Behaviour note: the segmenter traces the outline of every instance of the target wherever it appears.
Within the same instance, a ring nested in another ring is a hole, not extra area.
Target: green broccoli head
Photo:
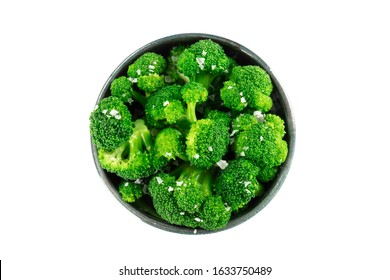
[[[230,140],[229,128],[216,121],[209,119],[201,119],[192,125],[186,137],[186,153],[191,164],[199,168],[209,168],[222,159],[223,156],[227,153]]]
[[[172,100],[165,106],[164,111],[165,117],[168,124],[175,124],[179,122],[181,120],[187,119],[186,114],[186,110],[184,106],[182,101],[178,100]]]
[[[217,122],[222,123],[220,124],[226,127],[230,127],[231,121],[231,115],[227,112],[225,112],[217,110],[211,110],[207,112],[205,116],[206,119],[210,119]]]
[[[172,224],[190,227],[191,228],[196,228],[198,225],[193,214],[187,213],[184,210],[180,209],[173,194],[174,189],[176,185],[176,180],[174,176],[160,172],[149,181],[148,188],[150,194],[152,198],[153,205],[156,211],[161,218]]]
[[[133,85],[131,81],[126,77],[125,76],[121,76],[121,77],[114,79],[111,83],[110,89],[111,91],[111,95],[119,98],[123,102],[129,102],[130,104],[134,101],[132,100],[137,100],[140,104],[144,106],[146,102],[146,97],[141,94],[135,90],[133,89]]]
[[[242,111],[248,104],[246,98],[244,97],[240,87],[234,82],[232,81],[228,81],[224,82],[224,87],[220,90],[220,94],[221,98],[223,101],[223,105],[227,108],[231,109],[235,111]]]
[[[181,86],[177,85],[169,85],[162,88],[156,92],[148,98],[145,107],[145,119],[148,124],[149,125],[156,128],[162,128],[168,126],[167,118],[171,118],[172,115],[166,113],[165,109],[172,101],[176,100],[180,100],[181,96],[180,92]]]
[[[164,78],[162,74],[166,67],[166,61],[164,57],[156,53],[151,52],[147,52],[142,55],[132,64],[128,68],[127,74],[129,78],[133,83],[137,83],[139,89],[145,91],[148,95],[162,87],[164,84]]]
[[[251,199],[260,194],[263,190],[263,186],[258,182],[256,178],[259,172],[259,168],[248,160],[242,159],[236,159],[229,162],[228,166],[224,169],[222,171],[220,175],[216,180],[215,189],[216,194],[221,196],[223,201],[234,211],[246,206]]]
[[[143,186],[140,180],[133,181],[123,180],[122,180],[118,186],[119,192],[123,201],[130,203],[132,203],[143,196],[143,189],[142,191]]]
[[[231,208],[225,205],[224,201],[222,200],[221,196],[208,196],[203,204],[199,214],[200,219],[202,224],[202,228],[209,230],[217,230],[225,227],[229,221],[231,217]]]
[[[98,149],[113,150],[119,147],[126,141],[133,130],[132,125],[131,114],[128,108],[119,98],[112,96],[102,99],[90,115],[90,132],[93,142]]]
[[[180,174],[177,179],[174,194],[177,203],[180,208],[189,213],[194,213],[198,212],[206,198],[212,194],[213,173],[209,170],[199,169],[193,166],[187,166],[180,169]]]
[[[201,170],[189,165],[185,165],[180,167],[172,172],[172,174],[168,174],[161,172],[152,178],[149,182],[148,189],[152,199],[153,205],[157,212],[163,219],[172,224],[193,228],[201,228],[209,230],[217,230],[225,227],[230,219],[231,209],[225,205],[220,196],[215,196],[212,192],[212,187],[213,175],[211,170]]]
[[[152,155],[152,142],[150,132],[142,119],[139,119],[134,122],[133,132],[126,142],[125,142],[119,147],[111,151],[100,149],[98,151],[98,159],[101,167],[109,172],[115,173],[121,178],[129,180],[134,180],[150,176],[155,170],[153,166]]]
[[[229,108],[236,111],[241,111],[246,107],[247,107],[266,112],[270,110],[273,104],[270,96],[272,92],[273,88],[272,80],[267,72],[259,66],[249,65],[245,66],[237,66],[232,69],[230,76],[229,81],[225,82],[224,86],[221,90],[221,97],[225,107]]]
[[[122,76],[113,80],[110,87],[111,93],[111,95],[121,99],[122,102],[127,102],[132,96],[132,94],[133,90],[131,81],[126,77]]]
[[[207,99],[208,95],[208,91],[207,90],[202,84],[194,82],[189,82],[183,86],[181,90],[181,94],[183,101],[187,104],[187,108],[186,112],[188,120],[192,123],[196,121],[197,120],[196,111],[196,105],[204,103]]]
[[[248,114],[244,113],[239,115],[232,120],[232,129],[237,132],[240,131],[244,131],[250,129],[250,128],[252,125],[256,125],[259,121],[253,114]]]
[[[154,145],[155,153],[155,157],[164,157],[169,161],[178,158],[185,160],[187,159],[185,152],[185,139],[183,134],[178,130],[174,128],[168,127],[163,129],[157,134]]]
[[[194,81],[200,83],[207,89],[214,79],[218,76],[228,73],[232,61],[225,53],[221,45],[209,39],[200,40],[191,45],[181,53],[177,62],[178,71],[188,79],[188,81]]]
[[[159,89],[163,87],[165,84],[163,79],[160,75],[156,74],[152,74],[145,76],[141,76],[138,78],[138,82],[137,84],[140,89],[147,93],[147,96],[151,94],[150,93],[154,92]]]
[[[253,163],[260,168],[259,180],[263,182],[267,182],[273,179],[278,167],[286,160],[288,152],[287,142],[282,139],[284,132],[284,127],[282,119],[275,115],[268,114],[263,122],[258,122],[257,124],[253,125],[247,130],[239,132],[236,136],[233,146],[233,150],[237,157],[243,157]]]

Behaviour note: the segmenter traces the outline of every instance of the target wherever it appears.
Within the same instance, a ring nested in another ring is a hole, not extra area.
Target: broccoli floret
[[[181,128],[186,129],[197,120],[196,109],[197,104],[204,103],[207,99],[207,91],[200,83],[191,82],[182,87],[179,85],[169,85],[164,87],[156,92],[148,98],[145,108],[146,119],[147,123],[156,128],[162,128],[171,125],[175,125]]]
[[[240,114],[240,115],[233,119],[232,122],[232,129],[237,132],[240,131],[244,131],[250,129],[251,126],[256,124],[260,121],[252,114]]]
[[[230,113],[217,110],[211,110],[206,113],[205,118],[213,120],[221,123],[222,125],[226,127],[230,127],[231,119]]]
[[[206,101],[208,96],[208,92],[207,90],[202,84],[194,82],[189,82],[182,87],[181,92],[182,97],[183,101],[187,104],[187,109],[186,111],[187,119],[192,123],[197,121],[196,110],[196,106]]]
[[[184,144],[185,139],[182,133],[178,130],[174,128],[167,127],[162,130],[157,134],[154,145],[155,153],[153,154],[157,157],[165,157],[168,161],[173,160],[177,158],[187,161],[188,159],[185,153],[185,142]]]
[[[226,207],[220,196],[215,196],[212,192],[212,183],[214,175],[211,170],[201,170],[189,165],[185,165],[180,167],[171,174],[167,174],[161,172],[152,178],[149,183],[148,188],[150,194],[157,213],[165,220],[169,223],[193,228],[202,228],[210,230],[215,230],[220,229],[226,226],[230,219],[231,211],[229,207]]]
[[[263,113],[269,111],[273,104],[270,96],[272,92],[273,88],[272,80],[267,72],[259,66],[249,65],[245,66],[235,66],[232,70],[229,80],[225,82],[223,87],[220,92],[225,107],[237,111],[242,111],[247,106],[254,109],[262,111]]]
[[[120,77],[112,81],[110,88],[111,92],[111,95],[119,98],[124,102],[128,102],[131,104],[133,101],[133,99],[137,100],[140,104],[144,106],[146,102],[146,97],[141,94],[135,90],[133,88],[132,83],[127,77],[123,76]]]
[[[174,176],[167,174],[161,172],[155,176],[149,181],[148,188],[150,194],[152,198],[153,205],[156,211],[161,218],[172,224],[185,226],[195,228],[198,226],[194,216],[195,215],[187,213],[180,209],[173,194],[174,188],[176,185],[176,180]]]
[[[116,149],[112,151],[108,151],[103,149],[98,149],[98,157],[101,167],[105,169],[109,172],[116,173],[119,177],[130,180],[134,180],[150,176],[155,170],[152,160],[153,155],[152,150],[153,145],[149,129],[147,127],[142,119],[139,119],[134,122],[133,132],[126,142]]]
[[[131,114],[128,108],[119,98],[112,96],[102,99],[90,115],[90,132],[93,142],[98,149],[113,150],[119,147],[126,141],[133,130],[132,125]]]
[[[193,166],[187,166],[184,168],[180,168],[181,171],[176,183],[176,187],[174,193],[175,198],[178,205],[181,209],[189,213],[194,213],[198,212],[206,197],[212,195],[212,190],[213,174],[210,170],[199,169]]]
[[[229,132],[229,128],[221,124],[220,122],[209,119],[201,119],[192,125],[186,137],[186,153],[191,164],[199,168],[209,168],[222,159],[223,156],[227,153],[230,140]]]
[[[217,76],[225,75],[229,70],[232,61],[225,53],[221,45],[209,39],[200,40],[190,46],[181,53],[177,62],[178,71],[183,76],[186,81],[194,81],[202,84],[207,90],[210,85]]]
[[[221,98],[223,101],[223,105],[228,108],[237,111],[241,111],[248,105],[246,99],[243,95],[243,93],[240,88],[237,84],[231,81],[228,81],[224,82],[224,87],[220,90],[220,94]]]
[[[244,159],[236,159],[229,162],[228,166],[224,169],[216,180],[215,189],[216,194],[221,196],[223,201],[234,211],[235,211],[245,206],[251,199],[260,194],[263,190],[263,186],[257,181],[256,177],[259,172],[259,168],[249,161]]]
[[[231,209],[225,205],[224,201],[222,200],[221,196],[214,195],[212,196],[208,196],[205,201],[199,213],[199,217],[202,222],[202,228],[209,230],[217,230],[222,228],[226,226],[230,219],[231,215]]]
[[[143,189],[142,191],[143,186],[139,180],[134,181],[122,180],[119,185],[118,189],[120,194],[123,201],[130,203],[132,203],[143,196]]]
[[[160,128],[166,127],[170,123],[168,123],[167,119],[173,118],[174,114],[171,112],[174,112],[171,107],[166,111],[167,106],[173,101],[180,100],[181,96],[180,90],[182,86],[178,85],[169,85],[162,88],[149,97],[145,106],[145,119],[148,124],[153,127]],[[176,106],[174,109],[177,110]]]
[[[243,157],[253,163],[260,168],[258,179],[263,182],[267,182],[273,179],[277,171],[277,167],[281,165],[286,160],[288,152],[287,142],[281,138],[285,134],[283,121],[279,116],[268,114],[263,122],[259,122],[253,125],[247,130],[237,133],[233,146],[233,150],[237,157]]]
[[[147,52],[142,55],[132,64],[128,68],[127,74],[129,78],[133,83],[137,83],[138,88],[144,91],[147,96],[164,86],[164,77],[162,74],[166,67],[166,61],[164,57],[156,53],[151,52]]]

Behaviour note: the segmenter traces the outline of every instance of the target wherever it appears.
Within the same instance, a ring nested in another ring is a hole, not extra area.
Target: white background
[[[118,270],[124,266],[200,268],[211,270],[213,266],[272,266],[273,273],[263,279],[390,279],[389,202],[389,78],[390,70],[389,9],[385,1],[137,1],[38,1],[2,1],[0,5],[1,53],[0,152],[0,255],[3,279],[131,279],[118,275]],[[97,174],[90,151],[88,118],[104,82],[122,60],[143,45],[161,37],[187,32],[200,32],[218,35],[240,43],[255,52],[269,64],[289,97],[296,118],[297,140],[294,161],[285,183],[273,201],[255,217],[240,226],[217,234],[198,236],[180,235],[159,230],[142,222],[116,201]],[[259,279],[252,275],[233,279]],[[201,279],[224,278],[210,276],[197,277]],[[174,279],[197,279],[183,276]]]

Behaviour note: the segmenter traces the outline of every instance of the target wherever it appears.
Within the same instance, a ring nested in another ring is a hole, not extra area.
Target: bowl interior
[[[129,65],[145,52],[156,52],[166,57],[172,47],[182,44],[190,44],[202,39],[211,39],[221,45],[224,49],[227,55],[231,56],[240,65],[258,65],[268,72],[274,84],[274,88],[271,96],[273,100],[273,107],[270,112],[278,115],[285,121],[286,131],[285,139],[289,147],[289,153],[287,158],[273,181],[265,185],[266,191],[262,196],[252,199],[247,208],[236,215],[233,215],[227,226],[223,230],[231,228],[251,218],[267,205],[279,190],[287,174],[290,167],[294,151],[295,143],[295,126],[292,112],[287,98],[280,84],[266,63],[257,55],[245,47],[235,42],[228,39],[213,35],[196,33],[174,35],[159,39],[150,43],[139,49],[125,59],[114,71],[108,79],[102,89],[96,103],[99,103],[100,99],[110,96],[110,85],[113,80],[121,76],[125,76]],[[199,229],[196,230],[184,227],[169,224],[158,216],[153,208],[151,200],[147,197],[132,204],[127,203],[122,200],[119,194],[117,186],[120,180],[116,175],[107,172],[101,168],[98,162],[97,151],[95,145],[91,142],[93,157],[99,174],[112,193],[126,208],[145,222],[151,225],[164,230],[178,233],[191,234],[196,233],[198,234],[216,232]],[[131,109],[133,114],[137,114],[142,108],[132,107]]]

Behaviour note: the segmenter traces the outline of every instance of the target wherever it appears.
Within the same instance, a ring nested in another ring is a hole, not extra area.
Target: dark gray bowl
[[[235,42],[228,39],[213,35],[196,33],[190,33],[186,34],[178,34],[162,38],[147,44],[130,55],[115,69],[104,85],[95,104],[97,104],[103,98],[109,96],[110,92],[110,84],[115,78],[126,75],[128,66],[144,53],[150,51],[166,55],[172,47],[181,44],[188,44],[193,43],[201,39],[211,39],[221,45],[227,54],[235,59],[239,65],[258,65],[268,72],[274,84],[274,89],[271,96],[273,100],[274,104],[272,112],[277,114],[285,120],[286,132],[285,140],[287,141],[289,148],[289,153],[287,158],[274,180],[268,184],[266,193],[260,197],[254,198],[246,209],[238,214],[233,216],[226,227],[223,230],[229,229],[242,223],[254,216],[268,204],[280,189],[288,173],[292,161],[295,145],[295,125],[293,115],[287,98],[280,84],[266,63],[257,55],[245,47]],[[184,234],[201,234],[217,232],[200,229],[195,230],[190,228],[183,227],[169,224],[158,216],[154,210],[151,201],[147,198],[132,204],[124,202],[121,198],[117,187],[119,180],[115,175],[107,172],[101,168],[98,161],[96,146],[91,142],[93,156],[96,168],[100,176],[106,185],[119,202],[135,215],[148,224],[160,229],[172,232]]]

